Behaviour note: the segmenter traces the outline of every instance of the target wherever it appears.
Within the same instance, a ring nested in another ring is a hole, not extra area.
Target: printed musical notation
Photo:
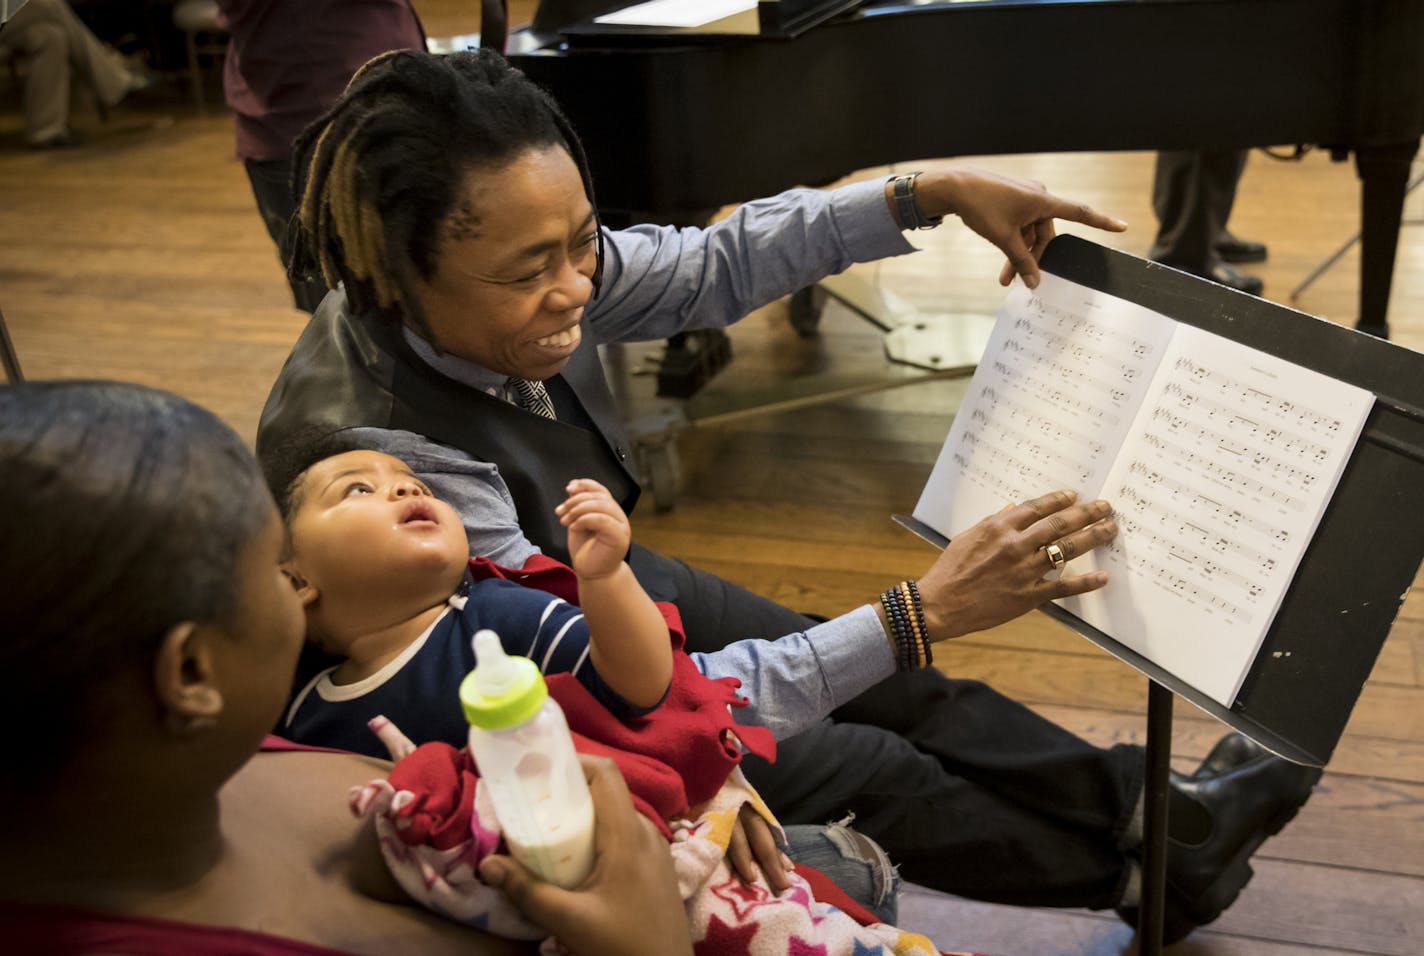
[[[1175,479],[1140,461],[1133,460],[1128,468],[1128,474],[1137,478],[1146,485],[1165,493],[1159,499],[1164,507],[1200,516],[1203,520],[1233,531],[1248,529],[1269,540],[1285,543],[1291,539],[1289,530],[1254,517],[1251,513],[1214,498],[1186,482]],[[1123,485],[1124,492],[1131,486]]]
[[[1243,442],[1257,442],[1270,449],[1303,461],[1323,462],[1330,453],[1330,445],[1288,429],[1273,425],[1257,417],[1250,416],[1174,381],[1163,389],[1163,395],[1183,409],[1196,409],[1206,422],[1236,436]],[[1307,410],[1300,413],[1302,418],[1309,416],[1312,421],[1317,417]],[[1267,395],[1256,390],[1250,390],[1253,395]]]
[[[1145,525],[1119,509],[1114,517],[1130,539],[1141,533],[1148,543],[1168,548],[1185,541],[1216,553],[1241,558],[1261,572],[1270,572],[1277,566],[1278,560],[1238,541],[1216,533],[1191,519],[1177,515],[1131,486],[1124,486],[1121,498],[1133,502],[1156,519]],[[1151,528],[1154,523],[1166,530],[1160,534]]]
[[[1260,584],[1254,585],[1230,571],[1225,571],[1208,561],[1197,562],[1188,556],[1173,554],[1171,563],[1165,563],[1135,552],[1131,552],[1118,540],[1106,546],[1107,550],[1120,559],[1132,573],[1179,600],[1183,600],[1212,614],[1219,614],[1231,618],[1240,618],[1249,614],[1246,609],[1230,601],[1215,588],[1204,585],[1200,580],[1200,572],[1205,571],[1209,577],[1221,574],[1230,583],[1255,591],[1249,595],[1252,600],[1260,596]]]
[[[1084,620],[1229,706],[1282,599],[1357,438],[1373,397],[1367,392],[1046,272],[1037,291],[1013,288],[914,515],[950,538],[1003,506],[1062,486],[1078,489],[1081,501],[1103,496],[1113,505],[1119,533],[1113,543],[1074,560],[1064,573],[1107,570],[1110,582],[1105,589],[1059,603]]]
[[[1066,346],[1075,346],[1087,343],[1098,345],[1113,343],[1123,346],[1139,358],[1145,358],[1151,353],[1154,343],[1150,338],[1139,336],[1118,326],[1094,320],[1073,309],[1062,307],[1042,295],[1029,295],[1023,307],[1024,314],[1014,320],[1014,329],[1030,336],[1042,336],[1045,340],[1062,342]]]
[[[1115,402],[1121,402],[1128,396],[1127,388],[1140,379],[1143,371],[1139,356],[1132,360],[1118,358],[1096,350],[1067,346],[1054,350],[1040,350],[1012,336],[1003,341],[1003,349],[1007,355],[1032,368],[1041,380],[1056,379],[1072,387],[1093,389],[1102,393]],[[1084,374],[1090,368],[1096,374],[1089,376]]]
[[[1261,412],[1273,415],[1280,419],[1292,421],[1301,427],[1333,435],[1339,434],[1345,424],[1338,416],[1316,410],[1310,407],[1234,379],[1184,356],[1176,361],[1175,369],[1187,372],[1199,385],[1211,385],[1223,395],[1234,395],[1258,408]]]
[[[1009,451],[1000,442],[974,430],[966,430],[963,436],[966,453],[959,462],[964,474],[1010,498],[1033,497],[1035,493],[1026,489],[1053,487],[1055,479],[1026,456]]]
[[[1175,465],[1191,473],[1198,474],[1224,486],[1253,496],[1260,501],[1273,503],[1281,507],[1297,511],[1305,509],[1303,500],[1237,471],[1231,466],[1211,458],[1208,453],[1197,453],[1171,442],[1157,432],[1149,432],[1142,437],[1143,442],[1161,451],[1163,463]],[[1281,464],[1241,446],[1235,447],[1206,430],[1195,432],[1217,453],[1253,461],[1260,457],[1262,466],[1267,470],[1277,472],[1281,470]],[[1191,430],[1181,425],[1181,420],[1158,408],[1153,408],[1151,421],[1154,425],[1166,421],[1167,434],[1175,434]],[[1301,472],[1298,477],[1302,485],[1312,484],[1315,477],[1312,473]]]
[[[1104,443],[1091,437],[1064,423],[1034,411],[1008,394],[1002,394],[993,387],[986,385],[979,392],[983,407],[976,408],[970,415],[973,420],[987,425],[991,422],[1003,422],[1006,414],[1010,431],[1017,425],[1030,434],[1037,432],[1043,437],[1073,443],[1084,454],[1091,457],[1101,456],[1106,450]],[[1035,453],[1043,451],[1041,447],[1034,449]]]

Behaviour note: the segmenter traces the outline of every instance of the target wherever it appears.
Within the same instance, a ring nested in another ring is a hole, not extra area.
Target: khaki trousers
[[[111,106],[119,102],[130,89],[131,77],[115,53],[94,36],[64,0],[29,0],[0,31],[0,49],[27,62],[23,102],[27,140],[32,143],[44,142],[62,134],[69,126],[71,83],[76,77],[90,87],[102,105]]]

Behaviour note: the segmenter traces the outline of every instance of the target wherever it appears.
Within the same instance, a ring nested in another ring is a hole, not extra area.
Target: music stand
[[[1142,892],[1138,940],[1142,956],[1160,953],[1165,879],[1172,704],[1175,694],[1289,760],[1320,767],[1329,760],[1424,555],[1424,355],[1372,336],[1069,235],[1052,240],[1040,261],[1043,270],[1373,392],[1376,398],[1358,441],[1274,619],[1231,706],[1225,706],[1138,653],[1054,604],[1041,608],[1149,678]],[[894,520],[942,548],[949,540],[916,518],[897,515]]]

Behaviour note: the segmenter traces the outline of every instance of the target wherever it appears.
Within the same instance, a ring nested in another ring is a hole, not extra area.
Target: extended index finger
[[[1128,225],[1125,221],[1098,212],[1084,203],[1076,203],[1055,197],[1056,201],[1052,212],[1053,218],[1082,223],[1092,227],[1114,232],[1124,231]]]

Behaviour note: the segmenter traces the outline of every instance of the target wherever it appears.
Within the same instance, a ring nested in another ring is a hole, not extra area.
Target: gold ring
[[[1046,545],[1042,548],[1051,566],[1052,570],[1061,571],[1065,566],[1067,562],[1067,558],[1063,549],[1057,542]]]

